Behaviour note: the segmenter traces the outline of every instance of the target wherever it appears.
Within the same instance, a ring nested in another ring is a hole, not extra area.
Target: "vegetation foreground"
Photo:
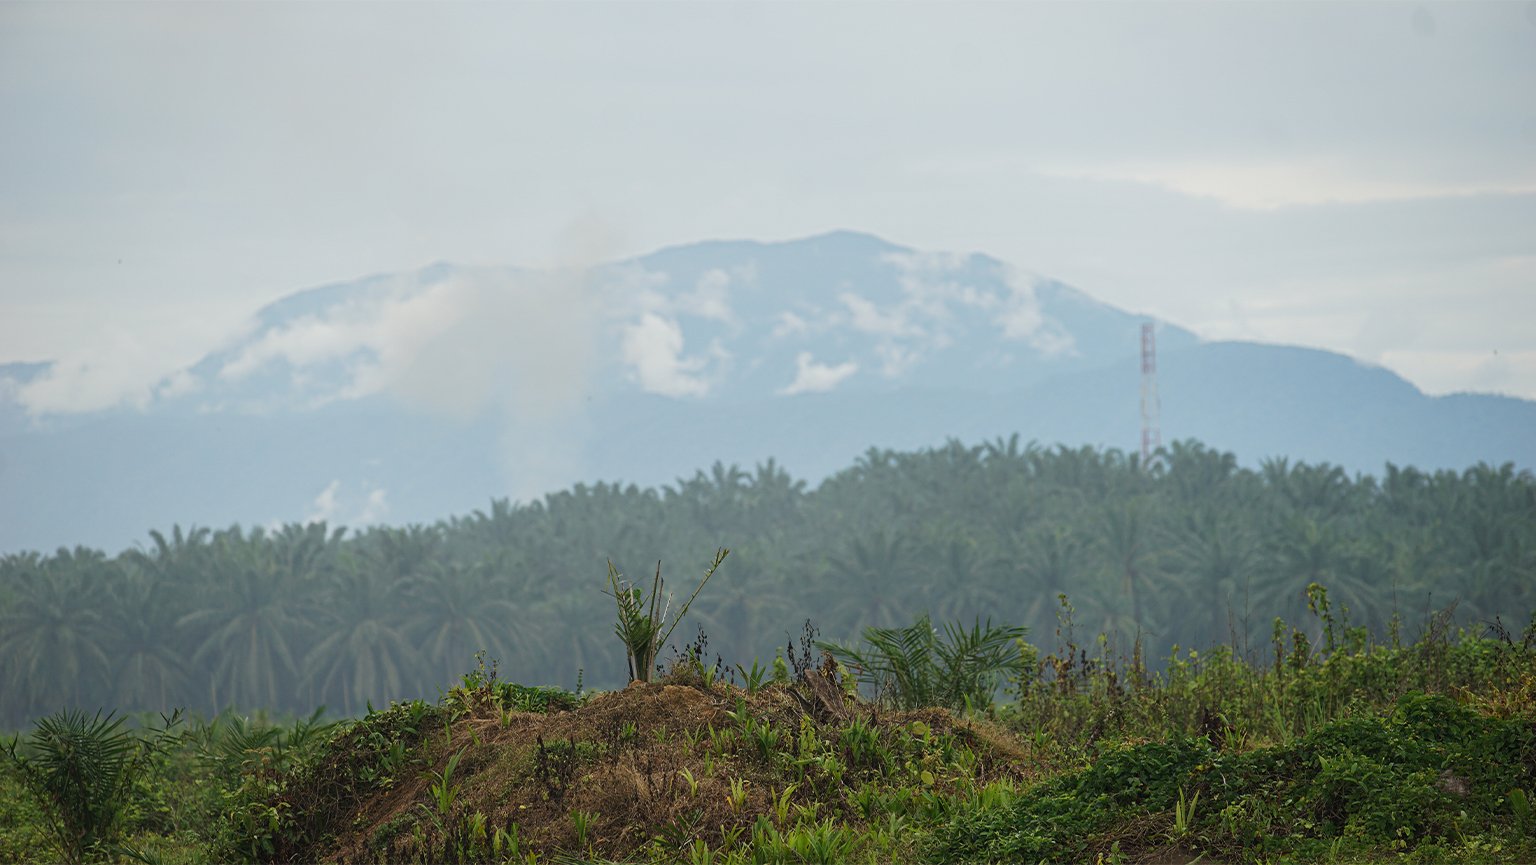
[[[1055,650],[1043,655],[1015,628],[913,626],[867,630],[859,647],[817,642],[811,626],[767,668],[708,663],[703,635],[652,682],[649,665],[627,689],[591,694],[505,683],[484,662],[435,702],[409,700],[336,724],[311,718],[275,725],[228,715],[188,724],[174,716],[130,731],[117,720],[66,712],[41,720],[30,735],[11,741],[0,789],[0,861],[287,862],[1109,862],[1536,861],[1536,621],[1522,634],[1449,632],[1450,612],[1431,617],[1414,642],[1382,641],[1333,619],[1325,590],[1312,587],[1315,638],[1275,620],[1271,657],[1243,659],[1230,650],[1174,652],[1160,671],[1148,671],[1134,645],[1127,658],[1101,638],[1087,649],[1073,643],[1072,608],[1062,597]],[[630,657],[652,658],[669,623],[637,588],[613,581],[620,634]]]

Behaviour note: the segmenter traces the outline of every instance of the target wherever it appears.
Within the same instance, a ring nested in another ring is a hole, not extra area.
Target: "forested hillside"
[[[84,548],[0,559],[0,724],[11,729],[62,706],[131,710],[262,708],[307,714],[316,704],[349,714],[454,683],[483,648],[510,680],[568,686],[617,687],[627,680],[622,648],[610,632],[613,600],[604,593],[607,558],[636,578],[661,570],[676,586],[693,585],[716,546],[734,550],[690,612],[708,636],[707,654],[731,664],[770,659],[810,618],[826,639],[851,639],[867,626],[906,625],[926,611],[937,621],[982,619],[1029,626],[1034,639],[1053,644],[1062,592],[1071,597],[1079,637],[1110,633],[1127,648],[1140,633],[1149,658],[1163,657],[1169,644],[1200,647],[1220,642],[1267,653],[1275,614],[1306,621],[1307,585],[1325,584],[1336,613],[1385,636],[1399,616],[1405,638],[1417,632],[1432,611],[1456,602],[1456,620],[1471,627],[1503,623],[1518,633],[1536,605],[1536,478],[1507,466],[1430,473],[1388,465],[1380,476],[1350,477],[1337,467],[1272,460],[1255,472],[1196,442],[1176,442],[1149,468],[1122,451],[1041,447],[1014,439],[907,452],[872,450],[813,490],[771,461],[750,471],[722,464],[658,490],[608,483],[581,485],[525,505],[493,500],[487,509],[437,523],[353,532],[322,524],[153,532],[142,546],[116,554]]]

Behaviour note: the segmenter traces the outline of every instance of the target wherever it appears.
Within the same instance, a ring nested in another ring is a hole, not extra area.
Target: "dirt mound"
[[[753,691],[700,682],[641,684],[595,697],[576,708],[544,714],[504,709],[490,689],[462,693],[425,715],[380,734],[344,736],[310,782],[329,777],[330,802],[292,800],[293,808],[323,811],[321,819],[309,819],[304,842],[278,852],[276,858],[354,862],[388,862],[502,859],[517,851],[619,859],[679,856],[699,842],[719,849],[779,825],[804,818],[855,823],[866,817],[852,792],[872,781],[900,776],[918,790],[942,787],[964,773],[968,785],[1024,776],[1026,762],[1017,741],[997,728],[957,719],[946,711],[884,712],[826,685],[770,685]],[[370,768],[389,756],[397,762],[390,773]],[[343,784],[341,777],[383,779],[376,782]]]

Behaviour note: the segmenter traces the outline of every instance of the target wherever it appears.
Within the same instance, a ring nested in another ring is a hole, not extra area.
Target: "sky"
[[[552,267],[620,258],[710,238],[778,240],[849,228],[922,250],[980,252],[1076,286],[1103,301],[1187,327],[1206,337],[1325,347],[1396,371],[1428,393],[1487,392],[1536,397],[1536,3],[832,3],[180,4],[0,3],[0,362],[54,360],[80,380],[51,411],[126,401],[240,334],[260,306],[303,288],[447,261],[466,265]]]

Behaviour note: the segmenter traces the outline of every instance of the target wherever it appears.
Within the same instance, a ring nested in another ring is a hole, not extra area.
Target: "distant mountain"
[[[771,457],[816,483],[870,447],[910,448],[1018,434],[1048,444],[1139,447],[1139,316],[983,255],[920,252],[859,233],[839,232],[790,242],[711,241],[570,272],[434,266],[297,292],[257,312],[246,335],[164,381],[148,407],[32,418],[22,409],[23,388],[51,374],[49,364],[0,365],[0,552],[83,544],[119,550],[172,523],[219,526],[323,518],[340,523],[430,521],[483,506],[492,497],[530,498],[580,481],[617,480],[664,485],[719,460],[747,465]],[[1536,402],[1475,394],[1431,398],[1386,370],[1323,351],[1242,343],[1205,343],[1173,323],[1157,322],[1163,439],[1197,438],[1250,464],[1278,455],[1376,473],[1386,462],[1461,469],[1479,461],[1536,467]]]

